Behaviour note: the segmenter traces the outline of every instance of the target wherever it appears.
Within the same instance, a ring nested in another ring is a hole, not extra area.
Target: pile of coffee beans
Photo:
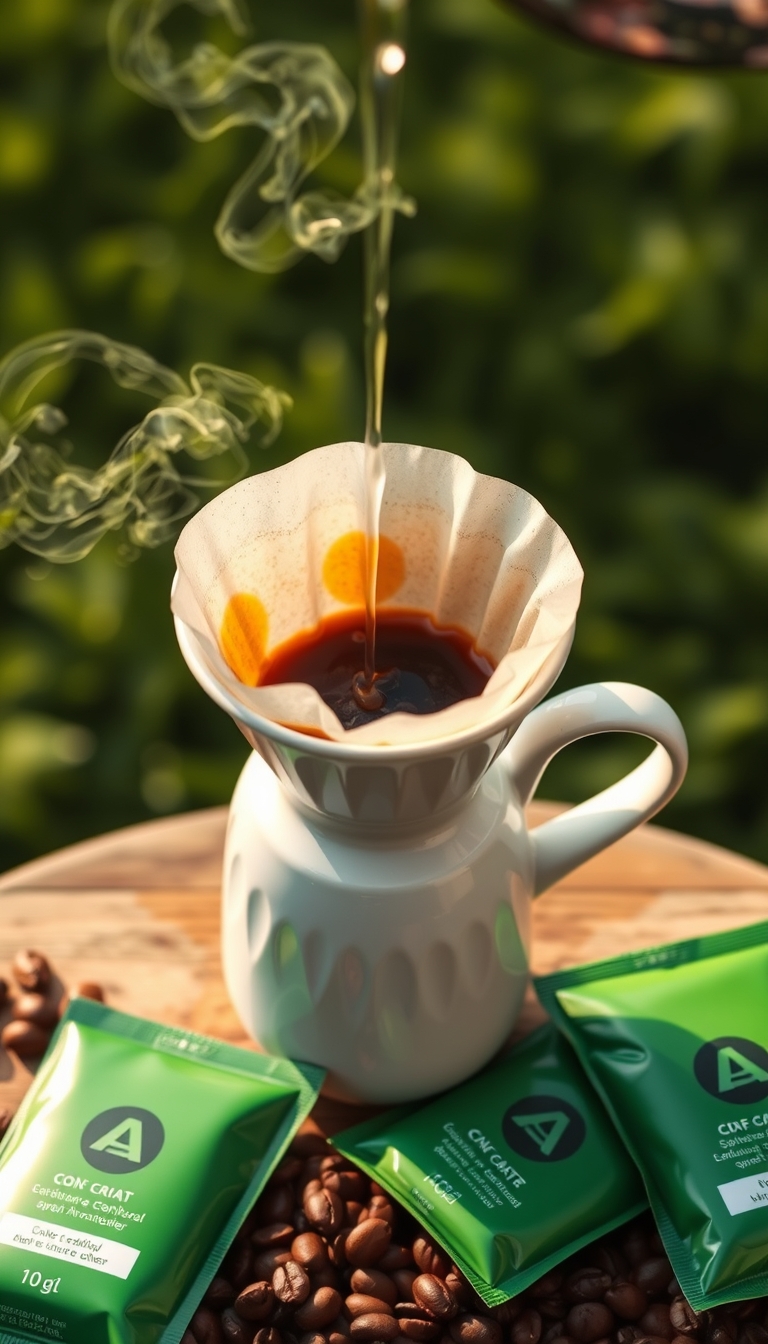
[[[53,1032],[70,998],[76,995],[104,1001],[103,988],[95,982],[80,982],[67,992],[44,954],[31,949],[18,950],[12,961],[9,980],[0,975],[0,1009],[6,1017],[9,1009],[11,1016],[0,1032],[0,1045],[24,1059],[36,1059],[43,1055],[48,1046]],[[0,1107],[0,1138],[6,1132],[13,1114],[8,1108]]]
[[[315,1134],[300,1134],[240,1231],[180,1344],[416,1344],[654,1344],[768,1344],[767,1298],[696,1313],[682,1296],[650,1214],[643,1216],[578,1253],[508,1303],[488,1309],[441,1247],[377,1185]]]

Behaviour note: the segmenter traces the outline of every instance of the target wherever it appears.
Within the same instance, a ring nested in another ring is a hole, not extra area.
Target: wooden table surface
[[[66,985],[84,979],[101,981],[111,1006],[244,1044],[250,1044],[228,1001],[219,966],[219,909],[220,873],[227,811],[217,808],[135,826],[74,846],[0,876],[0,975],[7,974],[11,958],[19,947],[35,947],[47,953]],[[588,863],[539,898],[534,907],[533,970],[543,972],[629,950],[746,924],[768,917],[768,869],[738,855],[648,824]],[[28,1066],[0,1048],[0,1105],[16,1104],[30,1081]],[[321,1097],[314,1118],[326,1133],[353,1121],[361,1112]],[[526,1031],[544,1015],[530,993],[517,1031]],[[533,803],[528,816],[532,826],[559,809],[555,804]]]

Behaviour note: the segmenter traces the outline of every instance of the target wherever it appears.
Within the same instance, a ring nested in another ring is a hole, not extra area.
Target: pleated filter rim
[[[222,653],[222,634],[228,603],[244,594],[257,617],[255,660],[336,610],[362,606],[361,546],[365,528],[365,447],[358,443],[341,443],[314,450],[277,469],[243,480],[206,505],[184,528],[176,547],[177,577],[172,598],[173,613],[204,640],[210,672],[243,708],[281,725],[298,726],[346,743],[398,745],[449,737],[510,711],[553,660],[562,662],[571,643],[583,576],[573,548],[562,530],[531,495],[508,482],[480,474],[455,454],[408,444],[383,444],[387,481],[381,516],[381,576],[379,606],[427,611],[439,625],[461,627],[497,666],[482,694],[430,715],[395,714],[347,731],[314,689],[301,683],[270,686],[248,685],[234,674]]]

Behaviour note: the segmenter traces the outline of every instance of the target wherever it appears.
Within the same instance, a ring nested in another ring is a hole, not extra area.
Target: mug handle
[[[530,834],[535,862],[533,892],[536,896],[591,857],[654,815],[677,792],[686,772],[688,756],[686,736],[678,716],[664,700],[651,691],[628,683],[605,681],[570,690],[541,704],[524,719],[501,758],[524,807],[531,799],[547,765],[562,748],[579,739],[606,732],[627,732],[645,736],[658,744],[639,766],[606,790],[533,829]]]

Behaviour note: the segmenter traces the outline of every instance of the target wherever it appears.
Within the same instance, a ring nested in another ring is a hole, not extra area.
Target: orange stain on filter
[[[228,600],[221,627],[220,642],[222,655],[231,669],[241,682],[249,686],[257,686],[266,651],[269,621],[266,609],[258,597],[248,593],[237,593]]]
[[[329,548],[324,559],[322,573],[324,586],[333,597],[347,605],[365,605],[365,575],[366,537],[362,531],[352,531],[338,538]],[[389,537],[381,535],[379,539],[379,549],[376,596],[378,602],[384,602],[396,593],[403,583],[406,570],[403,552],[399,545]]]

